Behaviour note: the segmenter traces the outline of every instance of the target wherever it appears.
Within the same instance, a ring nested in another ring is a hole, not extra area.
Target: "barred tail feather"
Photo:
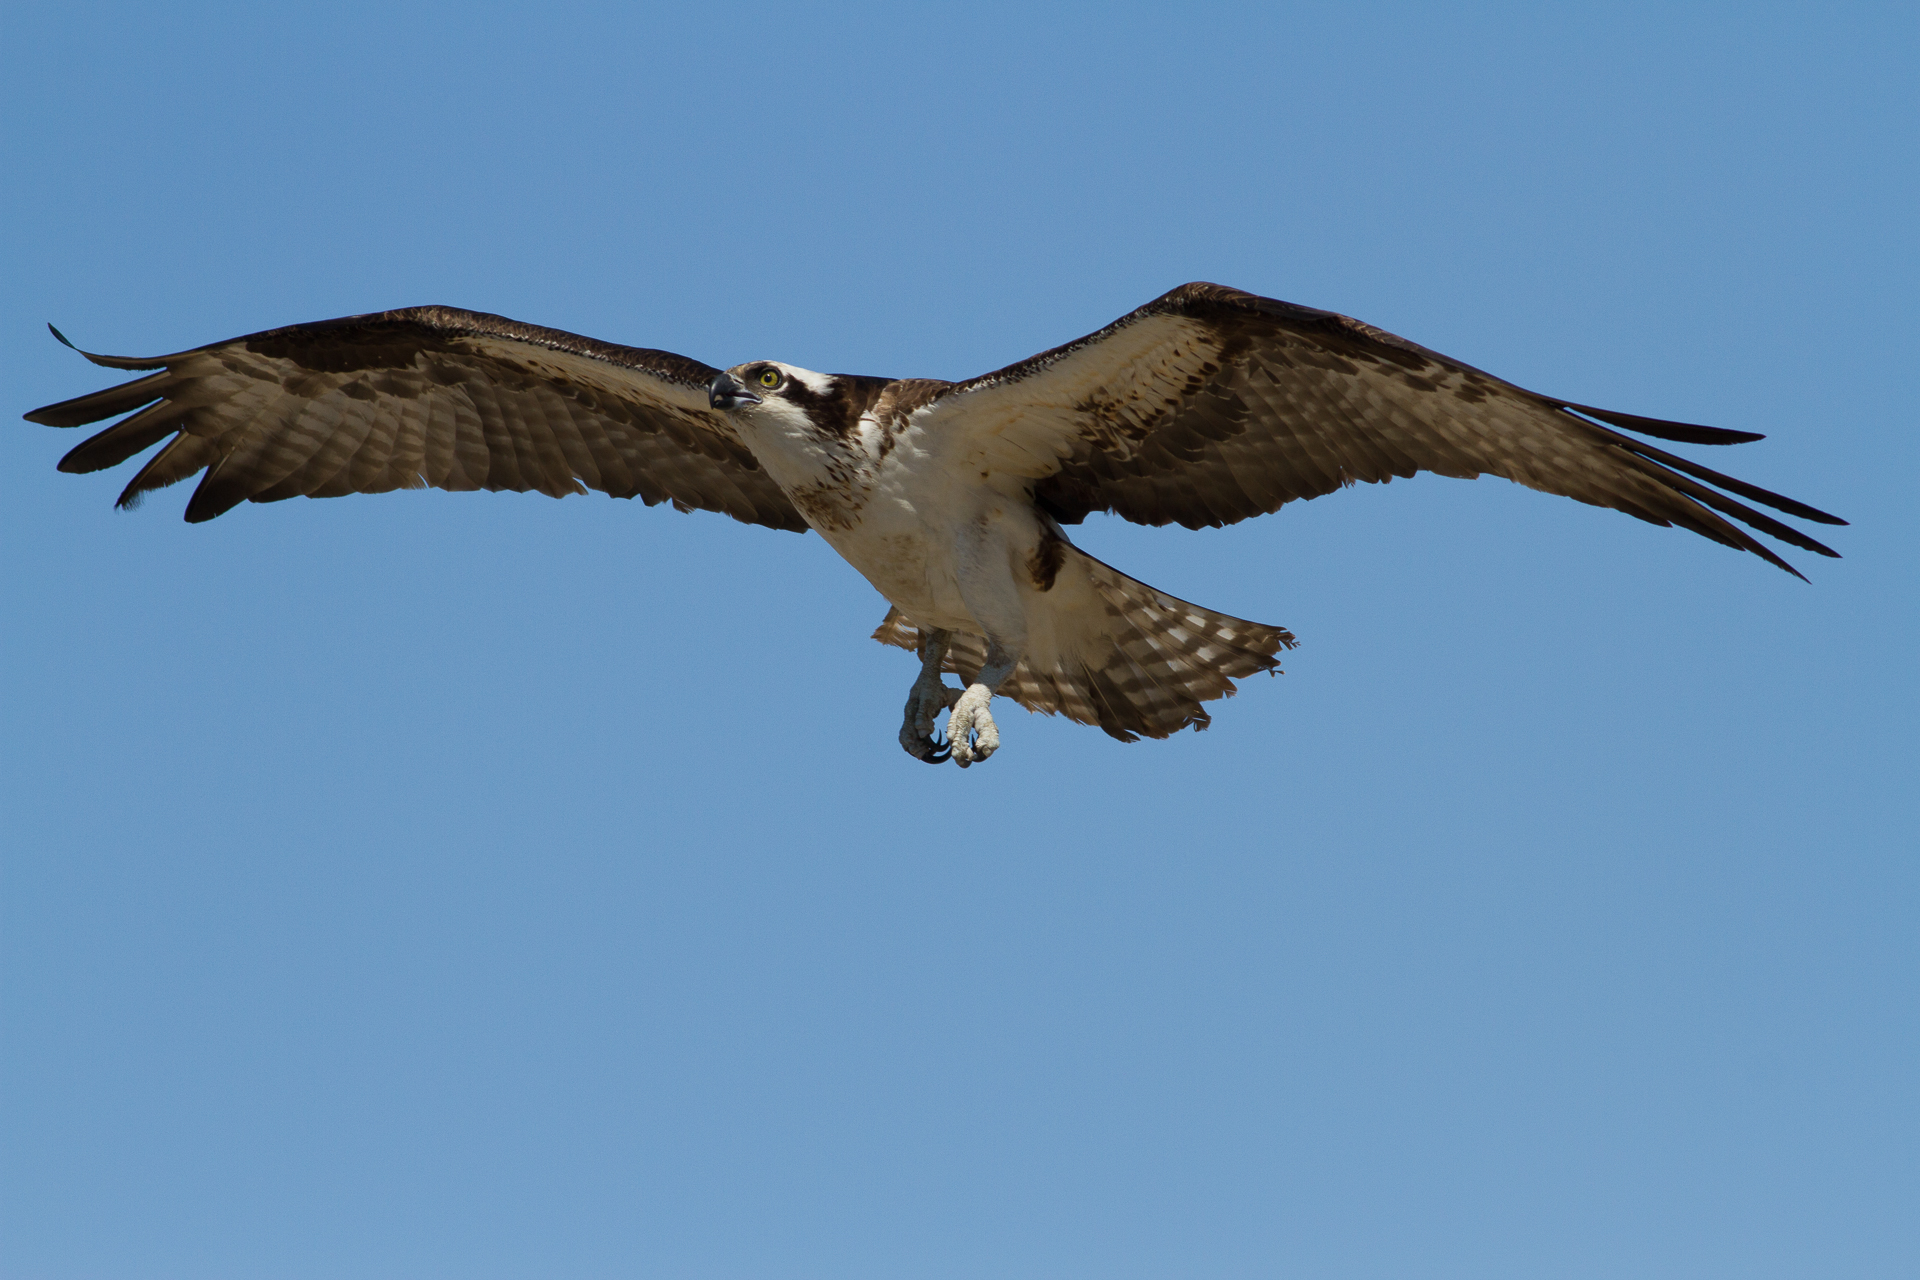
[[[1063,714],[1076,722],[1094,725],[1121,741],[1166,737],[1185,728],[1206,729],[1211,720],[1202,703],[1236,693],[1234,678],[1280,669],[1275,654],[1296,644],[1288,630],[1224,615],[1158,591],[1071,547],[1054,590],[1035,600],[1060,607],[1030,621],[1029,652],[998,690],[1032,711]],[[971,682],[985,661],[987,643],[982,636],[953,632],[944,668]],[[920,630],[910,619],[893,608],[873,635],[874,640],[910,650],[919,648]]]

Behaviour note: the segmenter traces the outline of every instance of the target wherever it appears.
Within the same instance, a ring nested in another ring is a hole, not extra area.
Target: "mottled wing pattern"
[[[145,493],[206,471],[186,509],[187,521],[209,520],[241,502],[415,488],[536,491],[556,496],[591,490],[725,513],[743,521],[801,532],[806,524],[707,400],[706,385],[716,370],[672,353],[619,346],[491,315],[443,307],[421,307],[285,327],[164,357],[87,357],[106,367],[161,372],[25,415],[31,421],[68,428],[128,412],[133,415],[78,445],[60,463],[61,471],[88,472],[114,466],[171,436],[125,488],[119,503],[135,505]]]
[[[1166,737],[1185,728],[1206,729],[1211,720],[1202,703],[1236,693],[1234,679],[1262,672],[1279,673],[1278,652],[1294,647],[1294,636],[1287,629],[1228,616],[1179,599],[1140,582],[1091,557],[1084,557],[1105,613],[1097,641],[1041,670],[1029,654],[997,690],[1032,711],[1065,715],[1073,721],[1096,726],[1121,741]],[[951,632],[944,669],[971,683],[987,657],[984,637]],[[921,635],[913,622],[894,608],[872,637],[883,643],[917,651]]]
[[[1724,515],[1806,550],[1837,555],[1814,539],[1728,496],[1732,494],[1814,522],[1844,524],[1833,516],[1660,450],[1613,428],[1697,444],[1732,444],[1760,436],[1616,413],[1538,395],[1356,320],[1208,284],[1190,283],[1085,338],[943,391],[915,415],[911,428],[950,462],[1027,478],[1041,507],[1067,524],[1103,510],[1146,524],[1225,525],[1361,481],[1380,482],[1425,471],[1467,479],[1487,473],[1663,525],[1678,525],[1795,571]]]

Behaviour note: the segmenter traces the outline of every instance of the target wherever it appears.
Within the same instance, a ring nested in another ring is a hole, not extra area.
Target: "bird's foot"
[[[935,719],[939,712],[955,705],[963,695],[962,691],[947,685],[936,674],[929,678],[924,676],[913,685],[907,702],[899,741],[908,754],[928,764],[943,764],[951,755],[950,744],[935,738]]]
[[[988,758],[999,748],[999,734],[988,709],[993,693],[987,685],[977,683],[970,686],[954,703],[947,725],[948,746],[952,758],[962,769]]]

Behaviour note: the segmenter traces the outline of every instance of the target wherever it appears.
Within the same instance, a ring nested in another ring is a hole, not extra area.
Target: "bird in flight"
[[[154,358],[84,355],[96,364],[148,376],[26,414],[32,422],[66,428],[131,414],[68,452],[59,470],[81,474],[117,465],[171,436],[125,487],[119,506],[204,471],[184,518],[208,521],[240,503],[420,488],[609,493],[823,537],[893,605],[873,638],[918,653],[899,742],[917,760],[970,766],[999,749],[992,697],[1096,726],[1125,742],[1209,725],[1205,702],[1234,693],[1234,679],[1270,670],[1295,639],[1285,628],[1233,618],[1157,591],[1078,549],[1063,529],[1098,511],[1149,525],[1224,526],[1353,484],[1429,472],[1468,479],[1487,474],[1702,535],[1799,573],[1732,520],[1818,555],[1838,553],[1735,497],[1821,524],[1845,521],[1652,446],[1638,436],[1710,446],[1757,440],[1759,435],[1622,414],[1532,392],[1350,317],[1196,282],[1176,289],[1089,335],[994,372],[958,382],[823,374],[765,359],[720,370],[666,351],[620,346],[483,313],[429,306],[294,325]]]

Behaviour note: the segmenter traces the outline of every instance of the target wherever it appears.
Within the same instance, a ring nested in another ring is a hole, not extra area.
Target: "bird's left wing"
[[[133,414],[68,452],[59,469],[85,473],[116,465],[172,435],[122,492],[120,505],[135,505],[145,493],[206,471],[185,512],[187,521],[209,520],[241,502],[427,487],[535,491],[557,496],[588,490],[728,514],[743,521],[800,532],[808,526],[710,403],[705,388],[717,370],[673,353],[620,346],[487,314],[445,307],[419,307],[274,329],[167,356],[134,359],[81,353],[106,368],[160,371],[142,379],[27,413],[27,420],[62,428]]]
[[[1679,525],[1797,572],[1724,515],[1817,554],[1837,554],[1812,538],[1728,496],[1732,494],[1813,521],[1842,524],[1838,518],[1665,452],[1611,427],[1696,444],[1734,444],[1760,436],[1609,412],[1537,394],[1343,315],[1200,283],[1181,287],[1085,338],[979,378],[933,387],[904,424],[914,443],[953,467],[1024,481],[1041,507],[1068,524],[1102,510],[1148,525],[1222,526],[1361,481],[1384,481],[1425,471],[1466,478],[1489,474],[1665,525]]]

